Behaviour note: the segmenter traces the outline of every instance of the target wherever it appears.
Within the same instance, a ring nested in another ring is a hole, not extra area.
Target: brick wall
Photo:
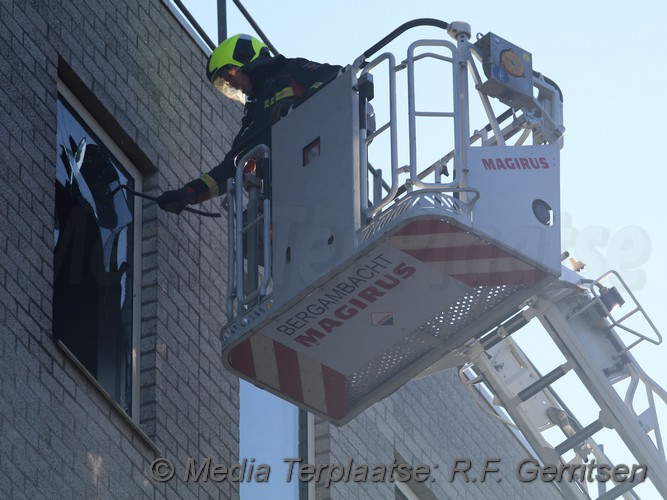
[[[62,79],[143,174],[144,191],[153,194],[183,185],[220,158],[229,147],[241,108],[223,102],[204,79],[206,55],[162,1],[39,1],[3,1],[0,8],[0,221],[0,498],[88,498],[235,497],[239,488],[226,482],[187,483],[177,478],[162,484],[151,479],[148,466],[159,455],[174,460],[180,475],[188,457],[210,457],[222,463],[235,463],[238,456],[238,381],[222,369],[218,333],[224,319],[225,264],[225,224],[189,214],[177,216],[157,210],[152,202],[143,205],[140,423],[136,429],[55,343],[51,335],[57,78]]]
[[[522,461],[532,458],[509,429],[482,411],[460,381],[454,369],[410,382],[392,396],[378,403],[345,426],[338,428],[320,420],[316,425],[317,463],[347,464],[351,458],[355,463],[369,465],[382,464],[391,465],[394,459],[413,466],[427,464],[432,472],[425,482],[407,482],[408,486],[422,499],[539,499],[547,500],[564,498],[553,484],[541,481],[519,482],[515,472]],[[394,498],[394,484],[388,481],[359,483],[341,481],[326,489],[321,481],[316,487],[318,500],[355,498],[368,500]],[[462,473],[451,475],[458,459],[471,461],[467,483]],[[484,483],[481,479],[485,464],[500,471],[489,472]]]

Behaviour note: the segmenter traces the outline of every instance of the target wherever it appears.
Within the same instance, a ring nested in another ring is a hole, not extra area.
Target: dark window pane
[[[112,192],[123,183],[133,187],[133,180],[69,105],[61,97],[58,101],[55,231],[53,332],[112,396],[130,414],[131,402],[132,335],[132,287],[133,209],[124,190]]]

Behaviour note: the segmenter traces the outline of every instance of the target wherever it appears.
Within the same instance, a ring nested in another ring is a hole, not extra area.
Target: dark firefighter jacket
[[[309,97],[324,83],[331,79],[341,70],[340,66],[316,63],[302,58],[288,59],[280,55],[267,60],[257,60],[245,66],[243,70],[250,78],[254,95],[249,97],[246,103],[240,129],[233,142],[232,148],[219,165],[198,179],[189,183],[186,187],[195,191],[195,204],[225,192],[227,179],[235,176],[235,159],[240,152],[244,152],[259,144],[270,144],[270,126],[285,115],[291,106],[296,105]]]

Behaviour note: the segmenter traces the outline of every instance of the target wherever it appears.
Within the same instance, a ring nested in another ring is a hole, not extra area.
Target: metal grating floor
[[[495,307],[508,297],[514,294],[524,286],[520,285],[513,286],[507,285],[499,285],[497,286],[481,286],[476,288],[472,294],[464,296],[448,309],[430,320],[420,327],[422,331],[442,340],[447,340],[459,331]]]
[[[349,407],[353,407],[361,400],[391,377],[420,358],[434,347],[414,336],[410,335],[394,345],[391,349],[384,352],[374,360],[361,369],[349,376],[346,381]]]
[[[353,407],[371,392],[382,385],[393,376],[412,364],[433,349],[433,345],[411,334],[395,344],[361,369],[347,377],[346,383],[348,396],[348,404]],[[446,310],[426,322],[418,329],[422,332],[431,335],[441,340],[447,340],[495,307],[507,298],[515,294],[523,285],[510,286],[505,284],[497,286],[479,286],[471,294],[464,296]],[[480,335],[486,332],[480,331]]]

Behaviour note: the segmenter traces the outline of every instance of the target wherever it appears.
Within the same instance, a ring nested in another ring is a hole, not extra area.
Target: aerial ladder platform
[[[365,52],[334,79],[272,126],[272,147],[262,144],[238,156],[236,178],[228,181],[226,202],[229,240],[227,324],[222,330],[223,364],[241,378],[340,426],[410,381],[436,367],[468,366],[498,397],[513,423],[526,433],[535,452],[548,449],[530,429],[534,422],[513,411],[519,397],[497,381],[503,378],[490,364],[483,340],[516,315],[539,317],[568,361],[567,369],[588,374],[588,344],[575,351],[567,337],[590,312],[572,316],[564,304],[582,300],[582,286],[561,263],[559,156],[563,143],[562,95],[556,83],[533,69],[533,54],[491,32],[471,40],[470,25],[418,19],[399,28]],[[378,53],[401,38],[409,29],[426,24],[443,29],[452,37],[412,41],[399,61],[391,51]],[[615,406],[604,408],[596,426],[635,430],[626,439],[647,435],[636,415],[619,417]],[[664,449],[644,443],[640,457],[664,467]],[[544,456],[557,461],[572,442],[581,443],[571,435],[569,442]],[[632,359],[624,348],[607,356]],[[563,414],[551,409],[552,423]],[[472,119],[485,125],[471,131]],[[667,497],[667,486],[658,486]]]

